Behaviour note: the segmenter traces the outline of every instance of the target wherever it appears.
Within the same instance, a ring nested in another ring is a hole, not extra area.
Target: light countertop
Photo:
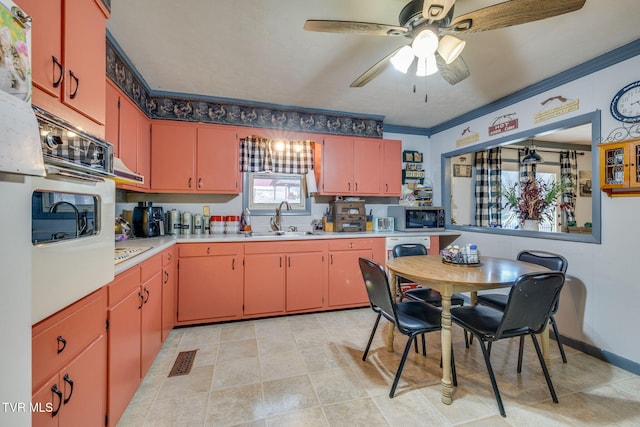
[[[119,274],[177,243],[214,243],[237,242],[245,243],[261,241],[313,240],[321,239],[366,238],[409,237],[446,236],[456,237],[461,234],[456,231],[412,232],[371,232],[319,232],[309,235],[303,232],[285,233],[285,235],[278,235],[268,232],[256,232],[251,236],[243,234],[217,234],[195,235],[172,235],[149,238],[132,238],[122,241],[116,242],[116,248],[126,248],[151,247],[151,249],[120,263],[115,266],[115,275]]]

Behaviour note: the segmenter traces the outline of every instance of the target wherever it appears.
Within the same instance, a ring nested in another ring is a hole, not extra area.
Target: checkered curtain
[[[501,153],[500,147],[485,151],[477,152],[475,156],[476,179],[475,184],[475,197],[476,201],[475,220],[475,225],[487,227],[492,226],[501,227]]]
[[[270,171],[276,173],[305,174],[314,167],[313,142],[309,140],[297,140],[293,141],[283,140],[273,140],[264,138],[257,136],[251,136],[241,139],[240,152],[240,168],[242,172],[253,172]]]
[[[562,197],[562,202],[564,206],[565,224],[569,221],[575,221],[575,202],[577,191],[577,156],[576,151],[562,151],[560,154],[560,177],[563,190]]]
[[[525,182],[529,180],[529,178],[534,179],[536,178],[536,164],[526,164],[522,163],[522,159],[529,153],[529,148],[525,148],[523,149],[519,149],[518,152],[519,176],[520,182]]]

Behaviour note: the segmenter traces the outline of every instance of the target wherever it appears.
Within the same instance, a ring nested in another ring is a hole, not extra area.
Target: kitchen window
[[[311,211],[311,204],[306,187],[305,175],[301,174],[280,174],[265,172],[256,173],[254,172],[245,173],[243,196],[243,209],[248,208],[252,215],[273,215],[277,207],[284,201],[289,203],[291,210],[282,210],[281,215],[310,215]]]

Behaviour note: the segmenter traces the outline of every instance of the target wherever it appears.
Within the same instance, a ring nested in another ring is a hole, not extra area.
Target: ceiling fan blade
[[[470,33],[502,28],[548,18],[578,10],[583,7],[586,0],[510,0],[465,14],[455,18],[449,27],[442,30],[456,34]]]
[[[368,35],[395,36],[405,35],[408,31],[405,27],[383,24],[361,22],[349,21],[323,20],[307,20],[304,26],[304,30],[311,31],[337,33],[344,33]]]
[[[455,2],[455,0],[424,0],[422,16],[426,19],[437,21],[444,19]]]
[[[362,87],[364,86],[384,71],[390,64],[390,58],[405,46],[401,46],[383,58],[371,67],[351,83],[350,87]]]
[[[438,54],[436,54],[436,61],[439,71],[442,76],[450,85],[454,85],[460,82],[470,76],[470,72],[464,60],[459,56],[452,62],[450,64],[446,64],[445,60]]]

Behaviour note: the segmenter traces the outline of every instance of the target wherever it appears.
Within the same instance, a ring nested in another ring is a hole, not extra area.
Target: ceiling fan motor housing
[[[401,26],[407,27],[409,31],[429,21],[422,16],[424,0],[412,0],[411,2],[404,6],[399,15],[399,22]],[[451,7],[447,15],[444,19],[438,21],[438,26],[445,27],[449,25],[453,17],[454,7]]]

